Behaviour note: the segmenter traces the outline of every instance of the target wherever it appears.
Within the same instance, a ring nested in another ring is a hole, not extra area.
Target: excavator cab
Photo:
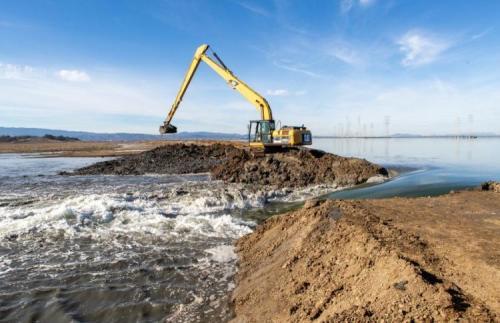
[[[252,146],[259,145],[264,145],[272,143],[272,132],[274,131],[275,127],[274,121],[270,120],[251,120],[248,129],[249,129],[248,138],[250,145],[255,144]]]
[[[284,126],[277,130],[276,128],[274,120],[251,120],[248,129],[248,140],[251,148],[254,149],[268,151],[278,151],[283,148],[307,145],[312,145],[312,138],[311,133],[305,126]]]

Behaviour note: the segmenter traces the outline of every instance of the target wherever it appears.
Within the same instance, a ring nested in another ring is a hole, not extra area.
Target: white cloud
[[[33,67],[26,65],[22,65],[8,64],[0,63],[0,79],[17,80],[23,80],[28,79],[34,76],[35,71]]]
[[[290,61],[286,60],[288,61],[282,60],[278,61],[273,61],[273,65],[280,68],[290,71],[303,74],[314,78],[320,78],[323,76],[319,74],[309,70],[301,66],[298,66],[289,62]]]
[[[439,58],[439,56],[451,46],[450,42],[415,30],[411,30],[404,35],[397,41],[400,51],[405,55],[401,63],[405,66],[418,66],[428,64],[433,62]]]
[[[23,65],[6,63],[0,63],[0,79],[13,80],[26,80],[43,79],[47,79],[51,78],[50,73],[53,73],[41,68],[35,68],[31,66],[27,65]],[[66,70],[62,69],[55,73],[58,78],[65,81],[78,82],[87,82],[91,80],[89,75],[86,72],[77,70]]]
[[[346,14],[347,13],[352,9],[353,5],[353,0],[341,0],[340,3],[340,10],[342,14]]]
[[[354,0],[341,0],[340,3],[340,11],[342,14],[346,14],[351,11],[355,4],[359,4],[360,7],[365,8],[369,7],[374,4],[377,0],[358,0],[360,1]]]
[[[464,121],[469,114],[473,115],[475,131],[497,132],[500,119],[500,110],[498,104],[500,97],[500,82],[486,83],[482,77],[476,80],[463,82],[453,79],[426,78],[416,81],[388,80],[382,75],[380,78],[366,79],[340,78],[339,82],[317,84],[307,97],[294,97],[294,100],[284,100],[274,107],[279,107],[283,112],[275,115],[308,125],[316,135],[338,133],[340,127],[347,128],[349,121],[351,133],[362,131],[365,124],[370,131],[370,124],[374,124],[372,135],[385,135],[384,116],[390,116],[391,122],[390,132],[397,133],[442,134],[455,132],[455,119],[458,114]],[[298,108],[292,115],[292,107]],[[362,122],[356,122],[360,116]],[[433,115],[430,119],[424,116]]]
[[[255,14],[267,17],[268,16],[270,15],[268,11],[261,7],[251,4],[244,2],[237,2],[237,4],[241,6],[243,8]]]
[[[352,65],[358,65],[362,63],[362,61],[356,51],[351,48],[345,44],[340,43],[336,42],[332,47],[327,50],[327,54],[328,54],[341,61],[347,64]]]
[[[66,81],[75,82],[88,82],[91,80],[89,75],[84,71],[74,70],[59,70],[57,74],[59,78]]]
[[[154,76],[141,76],[124,74],[116,70],[98,74],[89,83],[68,82],[59,78],[59,69],[50,70],[43,67],[24,67],[20,65],[2,64],[0,68],[0,120],[4,125],[114,132],[133,132],[157,133],[157,128],[168,112],[169,104],[176,96],[179,83],[179,75],[167,76],[157,80]],[[183,101],[181,109],[177,112],[174,122],[183,131],[217,131],[245,133],[247,120],[257,118],[257,113],[253,106],[233,92],[227,90],[223,81],[217,84],[220,94],[214,95],[214,86],[203,80],[204,75],[200,75]],[[26,71],[33,71],[34,77],[26,77],[20,73]],[[229,121],[225,120],[227,115],[235,116]]]
[[[153,81],[143,80],[139,83],[136,76],[131,77],[115,72],[111,74],[101,74],[95,81],[86,83],[83,87],[80,83],[61,80],[58,70],[49,70],[43,67],[35,67],[0,63],[0,120],[6,124],[16,124],[20,126],[33,126],[103,131],[135,131],[136,124],[132,121],[139,116],[145,120],[158,118],[160,122],[165,116],[167,110],[166,99],[175,97],[178,84],[178,78],[171,84],[169,80]],[[156,124],[145,127],[140,131],[156,132]],[[95,124],[79,121],[84,120],[96,120]],[[110,123],[109,127],[102,127],[103,122]],[[112,115],[117,117],[116,123],[111,119]]]
[[[375,3],[375,0],[359,0],[359,2],[362,7],[366,7],[370,6]]]
[[[267,90],[267,95],[272,96],[289,96],[290,94],[290,92],[288,90],[284,89],[276,89],[274,90]]]
[[[479,33],[475,34],[471,36],[471,40],[476,40],[482,38],[494,29],[491,27],[487,29],[486,29]]]
[[[270,89],[266,91],[266,94],[269,96],[284,96],[282,97],[289,96],[302,96],[308,93],[307,92],[306,90],[300,90],[292,92],[286,89],[276,89],[274,90]]]

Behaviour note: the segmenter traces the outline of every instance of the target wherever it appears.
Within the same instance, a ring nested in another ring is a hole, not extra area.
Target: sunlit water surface
[[[477,186],[486,180],[500,180],[500,138],[457,139],[453,138],[391,138],[369,139],[317,138],[313,147],[344,156],[360,157],[399,171],[401,175],[388,182],[378,185],[332,193],[326,196],[332,198],[379,198],[395,196],[429,196],[447,193],[452,190],[462,189]]]
[[[262,205],[258,196],[239,196],[237,189],[211,182],[206,174],[177,176],[89,176],[67,177],[57,175],[58,171],[84,166],[102,159],[90,158],[34,158],[17,155],[0,155],[0,321],[83,322],[178,321],[225,321],[231,316],[227,294],[232,289],[235,257],[232,244],[235,239],[250,232],[255,223],[231,212],[236,209]]]
[[[257,223],[272,214],[296,208],[301,202],[284,203],[282,198],[274,200],[258,192],[250,193],[237,186],[210,180],[209,175],[87,176],[66,177],[57,175],[58,171],[69,170],[103,160],[99,158],[42,158],[8,154],[0,156],[0,321],[84,322],[91,321],[127,322],[186,321],[227,321],[232,315],[228,295],[234,286],[233,279],[236,257],[232,245],[236,239],[252,231]],[[400,171],[401,175],[386,183],[326,194],[331,198],[354,198],[433,195],[476,185],[488,179],[500,179],[500,139],[459,140],[451,139],[315,139],[314,147],[345,156],[361,157]],[[317,193],[304,191],[287,200],[300,200]]]

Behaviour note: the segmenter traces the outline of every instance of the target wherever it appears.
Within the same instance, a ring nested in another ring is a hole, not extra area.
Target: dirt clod
[[[321,200],[317,199],[312,199],[305,202],[304,207],[305,209],[309,209],[320,205],[322,202]]]
[[[404,280],[393,284],[393,287],[399,290],[404,291],[406,290],[406,286],[408,283],[408,281],[406,280]]]

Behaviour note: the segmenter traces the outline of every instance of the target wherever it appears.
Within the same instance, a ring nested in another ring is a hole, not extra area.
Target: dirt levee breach
[[[500,200],[497,192],[461,192],[443,197],[410,199],[397,198],[384,200],[307,202],[304,209],[270,218],[254,232],[240,239],[237,245],[240,262],[236,288],[233,296],[237,322],[302,322],[306,321],[333,322],[385,321],[390,322],[415,321],[451,321],[492,322],[497,320],[500,307],[500,241],[499,218]]]
[[[78,170],[73,173],[78,175],[99,174],[136,175],[151,173],[168,174],[177,174],[210,172],[214,178],[230,182],[283,187],[300,187],[317,184],[353,185],[365,182],[371,177],[378,175],[387,175],[387,171],[383,168],[362,159],[342,157],[312,149],[299,149],[260,156],[256,156],[247,150],[239,148],[229,144],[213,144],[209,145],[189,144],[173,144],[138,154],[96,164]]]

